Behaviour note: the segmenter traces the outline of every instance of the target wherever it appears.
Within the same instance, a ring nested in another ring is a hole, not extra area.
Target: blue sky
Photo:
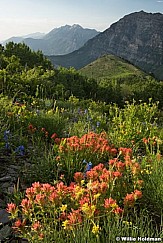
[[[163,13],[163,0],[0,0],[0,40],[6,39],[12,36],[19,36],[31,33],[38,32],[42,32],[46,33],[54,28],[59,27],[63,25],[70,24],[79,24],[83,26],[83,27],[92,28],[102,31],[109,27],[113,23],[117,21],[125,15],[133,12],[143,10],[147,12],[159,12]]]

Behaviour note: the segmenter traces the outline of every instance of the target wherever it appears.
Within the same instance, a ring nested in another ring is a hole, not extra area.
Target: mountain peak
[[[78,24],[74,24],[70,27],[75,28],[82,28],[83,30],[82,26],[81,26]]]
[[[78,49],[82,46],[90,39],[100,33],[95,30],[90,29],[86,29],[82,27],[78,24],[75,24],[71,25],[65,25],[58,28],[56,28],[52,29],[49,33],[45,34],[42,38],[37,38],[35,37],[41,33],[36,33],[29,35],[24,36],[20,38],[16,37],[15,38],[11,38],[5,42],[12,41],[18,43],[23,42],[27,45],[32,49],[36,51],[39,49],[40,50],[46,55],[57,55],[62,54],[60,55],[66,54]]]
[[[85,45],[78,50],[64,56],[54,56],[50,58],[55,65],[59,65],[67,67],[74,67],[78,69],[83,67],[96,59],[101,56],[105,54],[112,54],[116,56],[120,57],[126,60],[140,68],[148,73],[153,73],[157,79],[163,79],[163,14],[159,13],[149,13],[142,11],[130,13],[111,25],[108,29],[86,42]]]
[[[163,14],[162,14],[158,12],[154,13],[148,12],[146,12],[142,10],[141,11],[135,12],[125,15],[122,19],[131,17],[135,16],[136,17],[142,17],[140,18],[146,17],[153,18],[160,17],[161,16],[162,18]]]
[[[54,29],[51,31],[58,29],[58,30],[63,29],[83,29],[83,27],[78,24],[69,25],[67,24],[65,25]]]

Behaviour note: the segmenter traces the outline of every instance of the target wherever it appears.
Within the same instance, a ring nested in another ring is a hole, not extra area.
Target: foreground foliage
[[[11,215],[11,222],[13,229],[12,235],[25,238],[32,242],[89,242],[112,242],[124,236],[139,237],[147,236],[159,238],[163,237],[162,228],[163,190],[162,186],[163,172],[162,146],[163,135],[161,106],[162,108],[162,83],[147,78],[143,86],[143,93],[141,81],[136,84],[133,76],[131,86],[127,89],[130,80],[109,83],[104,80],[99,81],[84,77],[73,69],[68,70],[63,68],[54,69],[49,61],[40,52],[34,53],[24,44],[10,43],[4,47],[0,46],[0,87],[1,91],[0,100],[0,154],[3,160],[12,162],[21,166],[19,178],[13,194],[4,193],[8,204],[7,210]]]
[[[27,188],[25,192],[18,188],[8,202],[8,212],[10,212],[13,225],[13,234],[20,237],[24,237],[32,242],[79,242],[114,242],[116,237],[121,237],[127,235],[134,237],[146,236],[162,238],[161,220],[163,203],[162,186],[162,171],[163,165],[162,152],[161,119],[157,103],[127,103],[122,110],[115,105],[107,105],[90,101],[85,103],[72,96],[68,101],[58,101],[54,104],[49,100],[34,99],[29,103],[14,103],[6,97],[1,96],[0,108],[1,120],[1,153],[5,151],[9,157],[16,161],[18,155],[22,162],[28,157],[31,162],[31,167],[27,168],[22,165],[22,173],[19,179],[25,181]]]

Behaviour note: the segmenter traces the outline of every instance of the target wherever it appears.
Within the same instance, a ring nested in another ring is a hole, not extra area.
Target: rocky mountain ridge
[[[105,54],[112,54],[125,59],[145,71],[151,74],[154,74],[155,77],[159,79],[163,79],[163,14],[159,13],[147,13],[143,11],[139,11],[125,16],[117,22],[113,24],[106,30],[87,42],[82,48],[67,55],[61,56],[53,56],[49,57],[53,64],[68,67],[72,66],[78,69],[83,67],[96,59],[101,56]]]
[[[42,50],[43,54],[48,55],[55,55],[66,54],[78,49],[82,46],[90,39],[100,33],[94,29],[92,29],[84,28],[77,24],[71,25],[73,26],[68,25],[62,26],[58,28],[55,28],[51,31],[45,35],[40,36],[40,38],[32,37],[28,36],[24,38],[25,37],[13,37],[3,42],[3,45],[10,41],[17,42],[15,43],[23,42],[35,51],[40,50]]]

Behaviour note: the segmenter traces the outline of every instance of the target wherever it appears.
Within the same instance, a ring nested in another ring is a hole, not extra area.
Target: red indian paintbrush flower
[[[8,202],[7,207],[7,211],[12,214],[14,214],[15,213],[17,208],[16,205],[17,204],[11,203],[9,204]]]
[[[56,139],[58,137],[56,133],[54,133],[51,135],[51,139]]]
[[[81,172],[76,172],[74,175],[74,180],[78,183],[82,182],[80,181],[83,180],[84,176],[83,178],[83,173]]]
[[[109,208],[116,208],[117,206],[116,200],[115,200],[111,198],[108,199],[108,198],[104,200],[104,207],[108,209]]]
[[[124,199],[124,205],[131,206],[133,206],[135,202],[135,197],[134,193],[130,193],[132,194],[127,194],[125,198]]]

